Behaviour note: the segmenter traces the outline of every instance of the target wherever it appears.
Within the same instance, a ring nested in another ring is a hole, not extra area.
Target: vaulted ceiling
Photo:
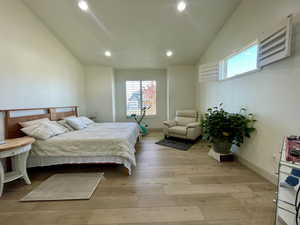
[[[27,5],[83,64],[92,65],[106,65],[118,68],[163,68],[168,65],[185,64],[195,64],[225,22],[233,12],[240,2],[240,0],[186,0],[187,4],[187,10],[180,14],[176,9],[177,0],[88,0],[91,12],[83,12],[77,7],[78,0],[23,0]],[[112,51],[112,57],[108,58],[103,55],[106,49]],[[165,55],[167,49],[171,49],[175,54],[169,58]]]

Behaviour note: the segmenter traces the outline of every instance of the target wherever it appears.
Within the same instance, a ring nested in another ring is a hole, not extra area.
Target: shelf
[[[5,183],[18,179],[24,176],[19,172],[13,171],[11,172],[9,172],[5,173],[4,182]]]
[[[295,168],[300,170],[300,166],[299,163],[295,164],[297,163],[292,163],[285,161],[286,162],[282,161],[281,160],[280,165],[283,165],[291,168]]]

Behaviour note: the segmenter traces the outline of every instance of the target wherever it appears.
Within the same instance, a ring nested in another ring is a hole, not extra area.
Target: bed
[[[135,151],[135,145],[139,137],[139,126],[135,123],[95,123],[82,130],[73,131],[56,136],[46,140],[37,140],[33,145],[28,161],[28,167],[39,167],[63,164],[82,164],[91,163],[120,164],[128,169],[128,174],[131,174],[132,168],[136,166]],[[53,121],[62,119],[69,116],[78,116],[78,106],[72,107],[62,107],[70,110],[59,112],[59,108],[24,109],[0,110],[5,113],[5,133],[6,138],[15,138],[24,136],[20,129],[19,123],[36,119],[44,118],[48,118]],[[38,115],[30,115],[29,110],[34,111],[40,110],[46,112]],[[26,116],[13,116],[21,111],[27,111]]]

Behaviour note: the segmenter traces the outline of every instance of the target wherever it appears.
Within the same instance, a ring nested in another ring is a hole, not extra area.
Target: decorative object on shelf
[[[247,114],[245,108],[241,108],[240,113],[232,113],[226,112],[223,108],[223,104],[221,104],[217,107],[209,108],[202,121],[203,134],[203,138],[207,140],[212,143],[214,151],[221,154],[230,154],[232,145],[235,145],[239,147],[244,143],[244,137],[250,138],[250,134],[256,130],[253,125],[256,121],[254,118],[253,114]]]
[[[296,162],[300,162],[300,137],[298,137],[293,135],[288,137],[285,140],[286,144],[285,142],[286,149],[285,147],[286,155],[286,160],[289,161]]]
[[[32,144],[35,140],[34,138],[28,137],[24,137],[20,138],[12,139],[7,139],[5,144],[1,145],[0,146],[0,197],[1,197],[3,190],[4,183],[5,183],[21,178],[23,178],[27,184],[31,184],[31,183],[27,174],[26,164],[27,162],[27,158]],[[13,158],[12,159],[12,165],[13,171],[9,172],[4,172],[4,168],[2,160],[9,157]]]
[[[288,176],[285,180],[280,182],[280,186],[282,187],[291,188],[297,186],[299,184],[300,170],[295,168],[294,167],[291,171],[290,176]]]

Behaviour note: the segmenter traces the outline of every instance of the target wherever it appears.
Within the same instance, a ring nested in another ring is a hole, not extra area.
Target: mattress
[[[137,139],[139,136],[139,126],[135,123],[95,123],[84,129],[70,132],[53,137],[47,140],[37,140],[32,146],[28,162],[28,167],[46,166],[59,164],[72,163],[113,163],[122,164],[130,170],[132,166],[136,166],[135,153],[135,146]]]

